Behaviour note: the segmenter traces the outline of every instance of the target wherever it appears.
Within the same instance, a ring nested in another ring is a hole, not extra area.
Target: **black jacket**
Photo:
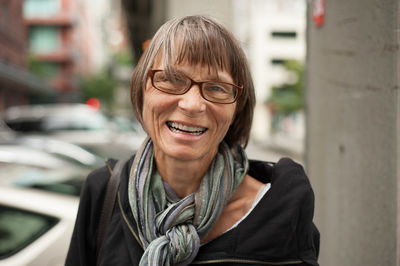
[[[319,249],[319,232],[313,223],[314,195],[308,179],[302,167],[289,159],[285,158],[274,164],[251,160],[249,174],[264,183],[271,182],[271,187],[249,215],[236,227],[213,240],[201,246],[198,255],[192,264],[224,265],[318,265],[317,260]],[[106,166],[92,172],[88,177],[82,192],[79,210],[66,262],[67,266],[90,265],[95,265],[96,259],[95,252],[96,234],[106,186],[110,175]],[[128,174],[132,161],[132,157],[122,171],[119,194],[115,204],[111,221],[100,251],[100,265],[137,265],[144,251],[135,238],[137,235],[135,222],[128,201]]]

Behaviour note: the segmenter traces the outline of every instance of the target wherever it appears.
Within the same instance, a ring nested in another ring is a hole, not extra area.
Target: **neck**
[[[216,153],[216,152],[211,155],[213,156],[207,156],[199,160],[188,161],[184,161],[159,153],[155,149],[155,160],[157,167],[157,169],[163,180],[163,181],[167,182],[179,197],[182,198],[190,194],[195,192],[199,188],[200,184],[210,165]]]

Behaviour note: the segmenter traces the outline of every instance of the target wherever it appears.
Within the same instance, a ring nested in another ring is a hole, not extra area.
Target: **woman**
[[[312,221],[314,204],[313,192],[302,167],[289,159],[282,159],[276,164],[248,160],[243,149],[248,142],[255,100],[253,84],[244,54],[234,37],[223,27],[211,19],[200,16],[192,16],[169,21],[159,29],[141,58],[133,74],[131,86],[131,98],[136,115],[149,136],[135,155],[124,166],[120,175],[121,182],[108,229],[102,242],[98,261],[100,265],[185,265],[192,264],[245,265],[317,265],[319,234]],[[106,186],[110,175],[105,167],[90,174],[83,190],[76,224],[66,264],[71,265],[94,265],[96,261],[96,239]]]

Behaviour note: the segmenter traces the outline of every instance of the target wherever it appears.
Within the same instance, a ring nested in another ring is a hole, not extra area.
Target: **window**
[[[295,39],[297,36],[297,32],[293,31],[273,31],[272,33],[271,31],[271,35],[273,38],[290,39]]]
[[[87,174],[88,170],[81,169],[77,169],[77,171],[60,171],[60,169],[54,169],[50,164],[46,166],[32,165],[28,161],[22,163],[17,161],[11,162],[1,162],[5,160],[0,161],[0,169],[5,170],[0,172],[0,180],[2,180],[2,184],[25,188],[34,188],[34,189],[66,195],[79,196],[85,179],[84,178]],[[45,153],[36,153],[37,158],[41,156],[41,160],[52,159],[59,162],[63,161],[67,161],[80,166],[83,164],[79,159],[69,155],[68,152],[49,151],[44,148]],[[18,156],[18,152],[12,151],[12,148],[7,155],[10,157]],[[45,142],[44,146],[51,146],[50,144]],[[30,152],[29,143],[26,152]],[[4,158],[7,152],[0,155]],[[17,145],[23,145],[21,142]]]
[[[59,221],[56,218],[32,212],[16,208],[0,205],[0,259],[3,259],[12,255],[24,248],[42,235],[55,225]]]
[[[34,52],[51,52],[56,50],[59,46],[58,30],[57,27],[51,26],[32,26],[29,31],[29,38],[30,50]]]
[[[61,7],[61,3],[60,0],[25,0],[24,3],[23,9],[23,13],[25,17],[48,17],[52,16],[56,14],[60,11]]]
[[[282,65],[284,64],[286,60],[284,59],[279,59],[275,58],[277,59],[271,59],[271,64],[274,65]]]

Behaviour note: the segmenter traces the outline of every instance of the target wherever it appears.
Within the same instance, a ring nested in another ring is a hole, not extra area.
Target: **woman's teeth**
[[[167,122],[167,125],[171,131],[179,133],[185,133],[193,135],[200,135],[204,133],[207,129],[208,128],[197,127],[193,127],[180,124],[175,122],[169,122],[171,121]]]

